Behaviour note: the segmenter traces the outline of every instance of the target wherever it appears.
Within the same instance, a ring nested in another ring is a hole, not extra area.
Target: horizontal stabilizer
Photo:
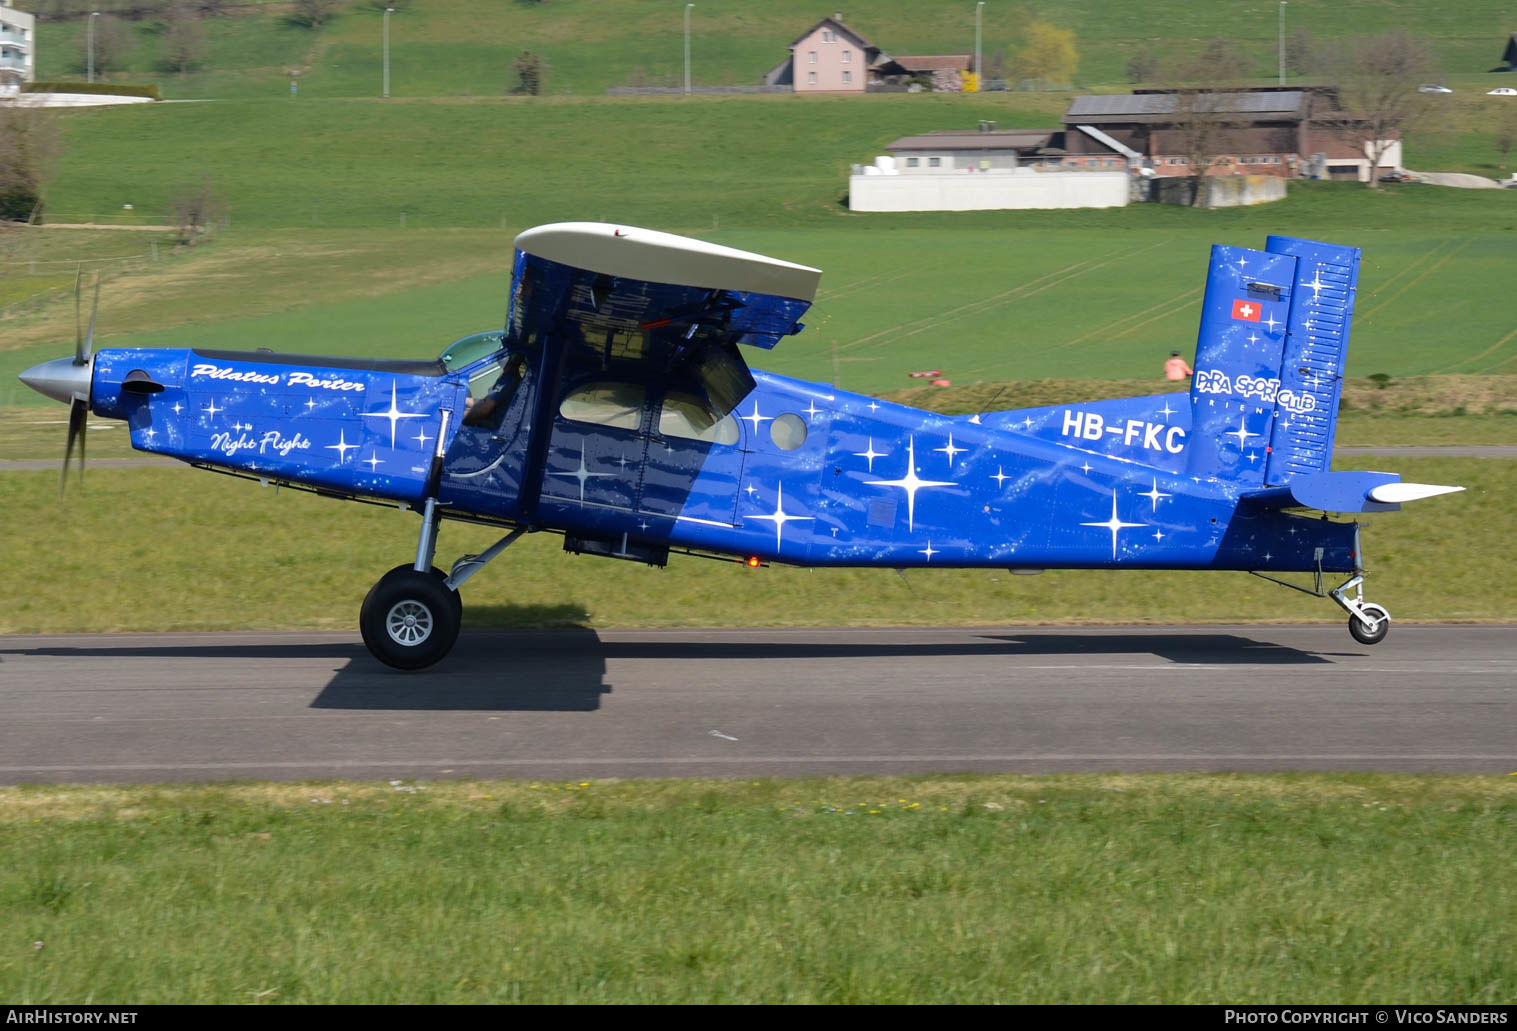
[[[1271,509],[1297,508],[1346,513],[1397,511],[1401,503],[1461,491],[1463,487],[1400,482],[1399,474],[1361,471],[1338,471],[1298,476],[1288,484],[1244,493],[1239,500],[1253,507]]]
[[[1369,499],[1377,502],[1396,504],[1464,491],[1465,487],[1403,482],[1385,484],[1372,488],[1369,492]]]

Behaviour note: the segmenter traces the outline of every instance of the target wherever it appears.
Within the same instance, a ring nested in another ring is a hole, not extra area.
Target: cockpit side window
[[[671,391],[665,395],[658,422],[658,432],[662,436],[697,440],[726,445],[736,444],[739,439],[739,431],[734,417],[729,413],[719,417],[704,399],[692,394]]]
[[[577,386],[565,396],[560,406],[560,414],[567,419],[619,428],[636,430],[641,426],[643,409],[646,402],[646,390],[640,385],[625,382],[599,381]]]

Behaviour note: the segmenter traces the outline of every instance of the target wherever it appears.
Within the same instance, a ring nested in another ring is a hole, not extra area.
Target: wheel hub
[[[399,602],[392,606],[386,616],[385,625],[390,638],[396,643],[405,647],[415,647],[425,642],[432,632],[434,624],[432,613],[423,603],[410,599]]]

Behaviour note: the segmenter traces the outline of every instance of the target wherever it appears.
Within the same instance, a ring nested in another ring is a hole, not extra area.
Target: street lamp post
[[[984,75],[981,62],[981,38],[982,10],[985,5],[984,0],[978,0],[976,7],[975,49],[974,62],[974,70],[976,77],[977,91],[984,91]]]
[[[390,94],[389,32],[389,18],[395,8],[387,7],[384,12],[383,25],[383,97],[389,98]]]
[[[1279,86],[1285,84],[1284,28],[1287,0],[1281,0],[1279,7],[1279,44],[1278,48],[1279,68]]]
[[[691,64],[690,23],[691,11],[696,4],[687,2],[684,13],[684,93],[688,95],[691,91]]]
[[[92,12],[87,24],[88,30],[88,58],[87,81],[91,83],[95,82],[95,47],[94,43],[95,29],[95,19],[100,17],[99,12]]]

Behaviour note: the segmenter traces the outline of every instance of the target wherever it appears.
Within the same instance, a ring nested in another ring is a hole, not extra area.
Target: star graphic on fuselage
[[[899,487],[906,491],[908,503],[908,530],[914,530],[914,506],[916,491],[927,487],[946,486],[957,486],[953,481],[926,481],[919,478],[915,470],[914,449],[914,436],[910,436],[908,447],[908,467],[905,476],[898,480],[884,481],[865,481],[865,485],[874,486]]]
[[[955,447],[953,441],[952,433],[950,432],[946,446],[932,450],[937,453],[946,453],[951,470],[956,454],[965,452],[967,449]]]
[[[874,458],[879,457],[887,457],[890,453],[878,452],[874,452],[872,445],[872,437],[869,437],[866,452],[858,453],[851,453],[856,457],[865,457],[868,464],[868,472],[872,473],[872,463]]]
[[[1117,512],[1116,490],[1112,491],[1112,512],[1109,520],[1102,522],[1084,522],[1079,525],[1104,528],[1110,531],[1112,538],[1112,557],[1115,562],[1117,555],[1117,539],[1119,530],[1123,528],[1134,528],[1143,526],[1148,524],[1131,524],[1120,521]]]
[[[783,484],[780,483],[777,490],[777,501],[775,511],[771,514],[760,514],[751,516],[751,518],[771,521],[775,523],[776,537],[776,554],[780,551],[782,539],[782,531],[785,523],[791,521],[812,521],[815,517],[802,517],[786,513],[783,508]]]
[[[339,441],[337,444],[326,446],[327,449],[338,450],[339,454],[339,465],[345,460],[346,451],[357,449],[359,445],[348,445],[345,441],[345,433],[340,428]]]
[[[392,395],[389,410],[379,410],[365,413],[364,418],[385,418],[390,421],[391,439],[391,449],[395,447],[395,439],[396,425],[399,419],[420,418],[426,418],[426,413],[409,413],[401,412],[397,406],[396,384],[392,379]]]
[[[616,474],[604,473],[597,474],[589,472],[585,459],[585,443],[582,439],[578,468],[569,472],[552,472],[551,475],[578,479],[579,486],[579,496],[578,500],[580,505],[584,505],[584,494],[586,481],[590,478],[612,476]]]

